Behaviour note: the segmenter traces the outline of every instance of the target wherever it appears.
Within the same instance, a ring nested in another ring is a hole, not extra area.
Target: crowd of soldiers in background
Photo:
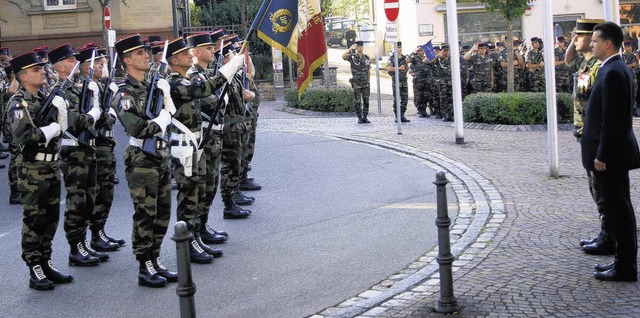
[[[60,202],[60,172],[67,192],[64,220],[64,228],[70,248],[69,266],[94,266],[109,259],[107,252],[117,251],[126,241],[112,237],[104,231],[113,200],[116,162],[114,127],[118,118],[130,138],[124,156],[127,181],[133,202],[133,251],[140,264],[138,283],[150,287],[163,287],[178,280],[176,275],[160,263],[160,245],[168,227],[171,204],[170,173],[177,181],[177,219],[184,221],[193,237],[189,244],[190,258],[193,263],[211,263],[214,257],[222,256],[222,251],[207,245],[226,242],[228,234],[210,227],[209,210],[219,188],[224,203],[223,218],[247,218],[252,212],[239,206],[254,204],[255,198],[243,194],[240,190],[260,190],[261,186],[247,175],[254,152],[259,95],[252,78],[255,73],[250,57],[239,53],[242,42],[236,34],[219,29],[209,33],[201,33],[165,42],[159,36],[150,36],[145,41],[138,35],[116,41],[117,60],[124,70],[124,79],[118,86],[114,82],[116,60],[92,42],[84,45],[77,52],[68,44],[53,49],[43,46],[12,58],[9,49],[0,47],[0,128],[11,155],[8,172],[10,204],[23,204],[22,258],[29,268],[29,287],[39,290],[53,289],[55,284],[73,282],[73,277],[57,270],[51,263],[51,243],[58,225]],[[42,124],[34,118],[48,105],[54,110],[51,123]],[[146,100],[159,105],[158,113],[151,117]],[[150,151],[146,148],[146,140],[153,140]],[[162,93],[152,100],[153,89]],[[86,241],[87,229],[91,229],[90,242]],[[144,74],[136,79],[134,73]],[[40,78],[41,71],[47,81]]]
[[[410,64],[410,73],[413,77],[413,82],[415,103],[420,117],[428,117],[433,114],[437,119],[453,120],[452,111],[451,64],[449,60],[449,45],[443,44],[434,48],[436,56],[432,61],[426,57],[422,46],[418,46],[409,56]],[[477,42],[472,46],[466,45],[460,46],[461,84],[463,97],[477,92],[507,92],[507,50],[505,42]],[[527,46],[522,40],[513,40],[514,56],[514,92],[545,92],[545,83],[543,41],[537,37],[533,37]],[[554,51],[556,82],[556,92],[561,93],[572,93],[574,84],[574,74],[565,64],[565,53],[570,40],[560,35],[556,40]],[[624,61],[636,76],[640,78],[638,67],[639,52],[632,52],[632,41],[625,41],[622,56]]]

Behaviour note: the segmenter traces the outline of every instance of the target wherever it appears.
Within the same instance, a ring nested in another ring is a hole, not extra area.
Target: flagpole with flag
[[[297,63],[298,73],[298,99],[311,83],[313,71],[327,60],[327,50],[319,0],[300,0],[296,1],[286,0],[264,0],[252,24],[250,34],[253,30],[257,31],[258,37],[273,47],[280,50]]]

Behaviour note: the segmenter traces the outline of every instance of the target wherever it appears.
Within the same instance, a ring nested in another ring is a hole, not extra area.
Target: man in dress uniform
[[[18,181],[23,203],[22,257],[29,268],[30,277],[29,286],[37,290],[46,290],[53,289],[55,284],[68,283],[73,281],[73,276],[56,271],[51,261],[52,243],[59,222],[61,189],[59,152],[60,146],[60,135],[66,127],[66,101],[57,95],[48,107],[55,107],[58,113],[56,120],[50,123],[35,123],[33,118],[43,105],[47,97],[39,90],[46,82],[43,64],[36,54],[32,52],[17,57],[10,62],[22,87],[8,102],[8,116],[14,141],[22,149],[22,153]]]
[[[363,41],[354,41],[356,42],[341,55],[343,60],[349,61],[352,75],[350,82],[353,89],[353,93],[355,104],[356,114],[358,118],[358,123],[371,123],[368,119],[370,88],[370,61],[369,56],[363,53]]]
[[[593,28],[598,24],[605,21],[600,19],[578,19],[576,25],[571,42],[568,46],[565,56],[565,60],[568,67],[573,71],[577,73],[574,86],[574,135],[580,142],[583,132],[585,110],[597,72],[601,64],[593,54],[590,44],[593,32]],[[593,199],[597,207],[601,223],[601,229],[599,234],[591,239],[583,239],[579,241],[585,253],[599,255],[610,255],[614,253],[615,249],[609,224],[604,216],[605,211],[603,198],[593,174],[587,171],[589,189]]]
[[[134,206],[132,242],[133,253],[139,262],[139,270],[138,281],[139,285],[151,287],[165,287],[168,281],[177,282],[177,273],[170,271],[160,263],[161,246],[169,224],[171,207],[170,162],[167,141],[163,138],[175,110],[171,98],[169,84],[165,79],[158,80],[156,88],[163,92],[164,109],[154,118],[147,118],[145,114],[145,102],[148,96],[149,84],[144,81],[144,73],[149,70],[150,56],[146,53],[140,34],[122,39],[114,44],[127,75],[125,81],[121,84],[112,104],[129,137],[129,146],[125,149],[124,162],[126,167],[125,174]],[[151,149],[144,147],[145,139],[150,139]]]
[[[393,106],[394,114],[397,114],[398,109],[398,105],[396,105],[396,93],[395,84],[396,80],[399,80],[400,99],[400,106],[401,122],[409,122],[411,121],[404,116],[407,108],[408,98],[408,92],[407,73],[409,69],[409,63],[410,65],[409,57],[402,54],[402,42],[397,42],[398,62],[398,79],[395,78],[395,70],[396,70],[394,54],[391,54],[387,66],[387,70],[392,79],[393,101],[394,99]]]

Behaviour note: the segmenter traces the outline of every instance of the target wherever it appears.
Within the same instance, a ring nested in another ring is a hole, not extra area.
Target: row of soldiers
[[[109,259],[109,254],[103,252],[116,250],[126,242],[107,235],[104,229],[113,199],[113,181],[115,172],[114,127],[118,119],[129,137],[124,155],[125,175],[134,206],[132,240],[133,252],[139,263],[138,283],[143,286],[162,287],[177,280],[177,274],[163,266],[160,259],[161,244],[168,228],[171,208],[171,161],[178,187],[177,220],[185,222],[193,238],[189,243],[191,262],[210,263],[224,252],[207,245],[226,242],[227,232],[214,230],[209,224],[209,211],[219,185],[224,207],[223,218],[247,218],[252,212],[238,206],[251,204],[256,200],[241,193],[239,189],[260,190],[260,185],[247,176],[255,147],[255,132],[259,102],[256,86],[252,79],[253,65],[246,54],[237,55],[240,39],[219,29],[211,33],[201,33],[148,47],[138,34],[116,42],[117,58],[106,56],[106,52],[90,42],[76,51],[67,44],[46,52],[29,52],[9,60],[13,73],[2,92],[8,98],[2,105],[2,118],[14,152],[16,173],[9,172],[23,206],[22,257],[30,269],[29,287],[39,290],[53,289],[56,284],[72,282],[73,277],[56,269],[51,262],[52,242],[59,220],[61,187],[60,172],[63,176],[67,193],[63,227],[70,247],[69,266],[94,266]],[[118,86],[114,81],[116,59],[120,62],[126,75]],[[158,66],[152,68],[150,54],[160,56]],[[90,244],[86,242],[87,228],[92,231]]]

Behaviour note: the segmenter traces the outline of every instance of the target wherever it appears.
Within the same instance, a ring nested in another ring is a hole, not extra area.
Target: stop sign
[[[105,27],[107,30],[111,29],[110,11],[110,9],[107,5],[104,9],[104,23]]]
[[[399,13],[399,1],[397,0],[384,0],[384,4],[385,14],[387,18],[390,22],[394,22],[397,18]]]

